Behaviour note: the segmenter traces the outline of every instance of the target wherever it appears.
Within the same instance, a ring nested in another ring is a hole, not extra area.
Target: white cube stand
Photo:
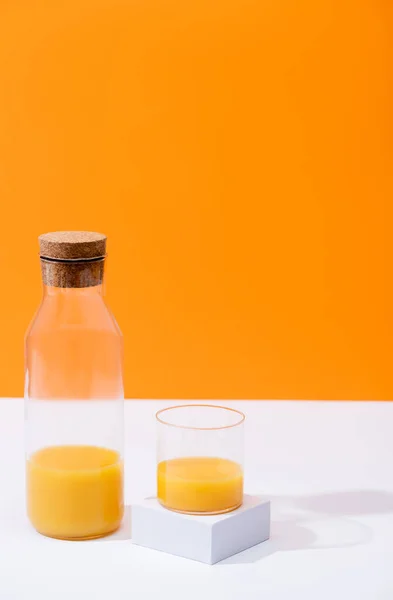
[[[162,507],[155,498],[149,498],[132,506],[132,540],[135,544],[209,564],[213,564],[217,562],[267,540],[270,534],[270,501],[253,496],[245,495],[243,505],[238,509],[229,513],[219,515],[205,516],[185,515],[168,510]]]

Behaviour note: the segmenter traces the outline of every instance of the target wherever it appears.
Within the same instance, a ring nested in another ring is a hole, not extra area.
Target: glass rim
[[[162,424],[171,427],[189,430],[210,431],[217,431],[236,427],[244,423],[246,417],[244,413],[237,409],[228,407],[210,404],[184,404],[182,405],[171,406],[158,410],[155,416],[157,421]],[[212,408],[235,413],[241,418],[238,421],[232,424],[215,427],[201,427],[175,424],[162,419],[161,415],[166,412],[184,408],[195,408],[193,407],[208,408]]]

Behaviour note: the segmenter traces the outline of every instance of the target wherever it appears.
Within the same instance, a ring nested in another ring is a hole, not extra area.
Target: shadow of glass
[[[326,514],[337,515],[364,515],[393,513],[393,494],[385,491],[373,490],[353,490],[341,492],[321,494],[294,498],[295,505],[305,510]]]
[[[370,527],[349,517],[359,515],[366,515],[393,512],[393,495],[386,492],[367,490],[350,491],[306,496],[277,496],[271,498],[272,508],[271,536],[269,540],[222,561],[218,565],[254,563],[275,553],[283,551],[340,549],[367,544],[372,540],[373,534]]]
[[[267,541],[252,547],[238,554],[232,556],[218,563],[220,565],[254,563],[271,555],[279,551],[286,551],[306,549],[310,548],[317,539],[316,535],[308,528],[298,524],[294,521],[272,521],[271,526],[271,537]]]

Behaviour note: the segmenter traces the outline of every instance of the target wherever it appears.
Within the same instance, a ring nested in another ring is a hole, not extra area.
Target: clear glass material
[[[171,407],[161,410],[156,414],[157,424],[157,496],[160,503],[167,508],[174,511],[191,514],[217,514],[231,511],[239,507],[243,501],[244,430],[245,415],[239,411],[230,408],[208,405],[199,405],[195,404]]]
[[[86,287],[53,287],[45,285],[42,302],[25,338],[25,434],[26,456],[27,510],[32,525],[43,535],[64,539],[89,539],[105,535],[119,528],[123,514],[123,428],[124,422],[123,363],[123,346],[121,333],[103,298],[103,287],[102,283]]]

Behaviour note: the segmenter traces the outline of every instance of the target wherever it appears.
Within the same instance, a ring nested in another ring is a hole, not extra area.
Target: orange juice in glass
[[[223,407],[208,405],[184,405],[161,410],[156,415],[158,425],[157,446],[158,455],[157,474],[157,496],[160,503],[168,509],[179,512],[193,514],[217,514],[231,511],[239,507],[243,501],[244,414],[239,411]]]

